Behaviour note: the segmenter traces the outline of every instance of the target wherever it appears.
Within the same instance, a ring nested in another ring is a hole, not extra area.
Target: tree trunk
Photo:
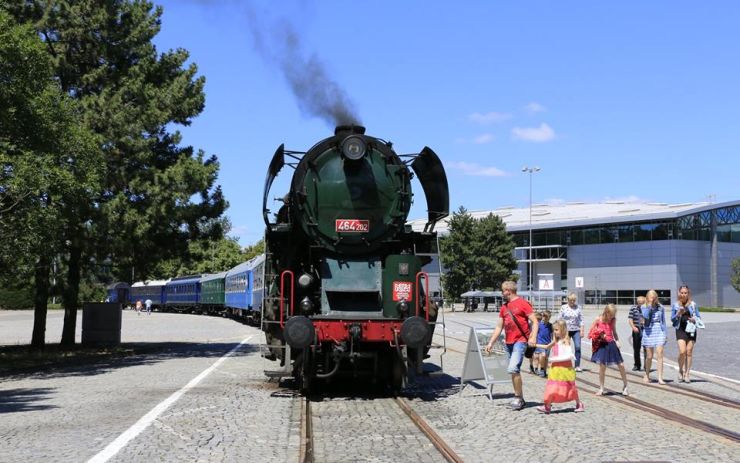
[[[63,304],[65,312],[61,343],[64,346],[71,346],[75,344],[75,339],[78,303],[81,268],[80,267],[82,250],[80,244],[73,242],[70,248],[67,283],[63,292]]]
[[[47,315],[47,309],[49,286],[50,259],[46,256],[40,256],[35,269],[34,284],[34,321],[31,345],[35,348],[42,349],[45,345],[45,334]]]

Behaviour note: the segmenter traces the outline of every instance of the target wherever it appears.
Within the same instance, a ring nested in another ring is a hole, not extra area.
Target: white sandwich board
[[[503,333],[495,344],[491,354],[486,353],[485,349],[495,328],[491,327],[471,327],[461,378],[461,392],[467,382],[476,381],[483,381],[488,388],[487,394],[492,401],[492,393],[493,385],[499,383],[510,383],[510,376],[507,371],[508,363],[508,358],[503,341]]]

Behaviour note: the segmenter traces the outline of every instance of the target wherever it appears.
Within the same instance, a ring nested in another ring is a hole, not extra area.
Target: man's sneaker
[[[523,409],[525,405],[525,401],[521,398],[517,398],[512,402],[510,406],[512,410],[518,411]]]
[[[575,370],[577,372],[581,372],[583,371],[581,367],[579,366],[580,367],[576,367]]]
[[[574,410],[575,413],[583,412],[585,411],[585,407],[583,403],[581,402],[579,402]]]
[[[539,406],[535,409],[539,412],[545,414],[549,414],[551,410],[551,406],[547,405],[541,405],[543,406]]]

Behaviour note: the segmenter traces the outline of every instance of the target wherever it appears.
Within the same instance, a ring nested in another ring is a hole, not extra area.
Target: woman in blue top
[[[697,319],[701,319],[698,306],[690,298],[690,289],[685,284],[679,288],[678,295],[678,301],[673,304],[671,312],[671,319],[673,327],[676,329],[676,337],[679,350],[678,364],[679,366],[679,375],[678,382],[690,382],[689,374],[692,363],[692,356],[694,347],[697,337]]]
[[[650,382],[651,363],[654,355],[657,355],[657,363],[658,383],[662,385],[666,384],[663,378],[663,351],[666,340],[665,308],[659,303],[657,292],[653,290],[649,290],[646,295],[646,304],[641,307],[644,328],[644,332],[642,340],[642,345],[646,350],[645,373],[643,381],[646,383]]]

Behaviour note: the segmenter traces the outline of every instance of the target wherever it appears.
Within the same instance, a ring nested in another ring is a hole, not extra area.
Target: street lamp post
[[[532,272],[533,268],[532,239],[533,234],[532,229],[532,174],[541,170],[538,166],[532,167],[524,166],[521,171],[529,174],[529,253],[528,258],[529,262],[528,279],[528,286],[530,301],[532,300],[533,282],[533,277]]]

